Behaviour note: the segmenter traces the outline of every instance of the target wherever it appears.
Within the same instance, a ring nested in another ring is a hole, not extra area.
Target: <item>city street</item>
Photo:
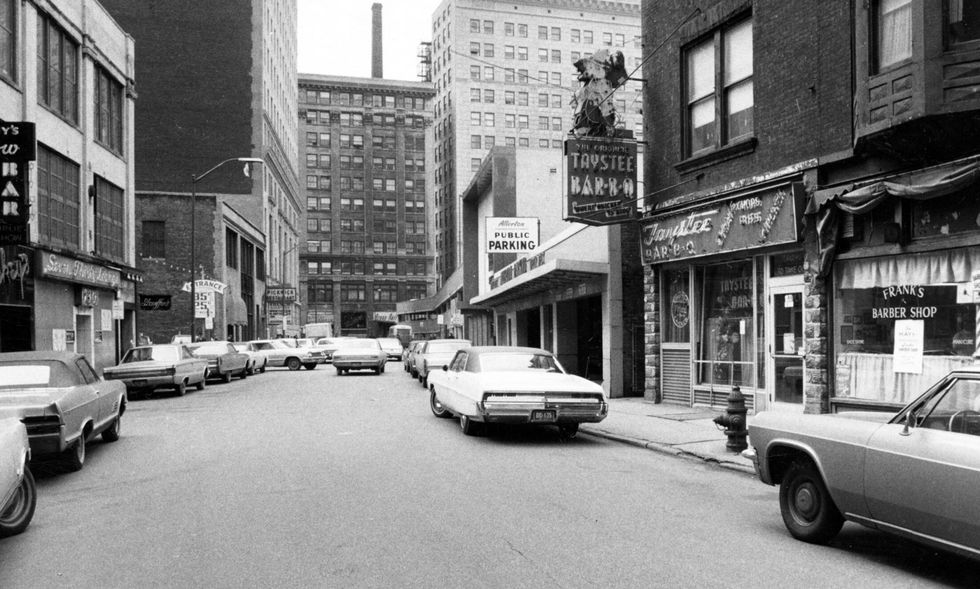
[[[131,400],[118,444],[91,443],[86,467],[76,474],[37,468],[39,499],[35,520],[24,534],[0,541],[0,587],[704,587],[716,583],[762,587],[918,587],[971,585],[980,573],[978,565],[848,524],[831,547],[816,547],[792,540],[780,521],[776,491],[746,475],[584,435],[563,444],[553,429],[496,431],[488,437],[464,437],[455,420],[440,420],[430,414],[424,391],[393,361],[381,376],[366,372],[340,377],[328,366],[294,372],[278,369],[176,398],[168,395]]]

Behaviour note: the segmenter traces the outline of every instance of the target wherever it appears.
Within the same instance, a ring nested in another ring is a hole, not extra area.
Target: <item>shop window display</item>
[[[755,386],[754,372],[757,347],[755,332],[755,297],[753,265],[750,261],[705,267],[703,271],[703,293],[700,343],[698,353],[698,382],[703,385],[722,385]]]
[[[980,256],[965,249],[900,257],[890,257],[846,262],[839,265],[834,308],[835,396],[899,404],[909,402],[951,370],[974,363],[972,356],[976,349],[975,332],[976,306],[973,301],[971,276],[975,268],[980,269]]]

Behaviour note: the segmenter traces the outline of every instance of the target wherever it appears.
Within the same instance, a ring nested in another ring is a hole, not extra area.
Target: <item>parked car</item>
[[[327,347],[317,344],[315,339],[309,338],[298,338],[295,341],[297,349],[309,350],[311,356],[317,359],[317,364],[327,363]]]
[[[382,348],[386,353],[389,360],[400,360],[402,357],[403,346],[398,338],[390,337],[377,338]]]
[[[825,543],[836,535],[846,520],[905,537],[938,548],[980,559],[980,502],[976,501],[980,482],[980,367],[964,367],[953,371],[895,415],[863,412],[818,415],[763,412],[754,417],[748,429],[752,447],[742,453],[752,460],[762,483],[779,486],[779,503],[783,521],[793,538],[812,543]]]
[[[231,382],[233,376],[237,376],[241,379],[247,378],[250,355],[239,351],[228,341],[209,341],[191,344],[187,346],[196,357],[206,359],[208,363],[207,378],[218,378],[227,383]]]
[[[254,343],[250,342],[232,342],[233,347],[239,352],[247,354],[249,358],[247,365],[247,374],[252,375],[257,372],[261,373],[265,372],[268,360],[265,355],[259,354]]]
[[[207,360],[195,357],[185,345],[175,344],[157,344],[131,348],[123,357],[118,365],[103,369],[104,378],[123,381],[130,392],[150,393],[159,388],[173,388],[178,396],[183,396],[189,386],[195,385],[199,391],[205,388]]]
[[[387,356],[377,339],[371,338],[352,338],[341,341],[340,345],[334,353],[332,358],[333,364],[337,371],[338,375],[343,375],[353,370],[362,370],[367,369],[374,370],[377,375],[384,372]]]
[[[405,371],[410,373],[414,379],[416,377],[413,366],[414,360],[414,355],[417,349],[425,340],[413,340],[403,349],[402,359]]]
[[[83,355],[66,352],[32,351],[24,352],[0,353],[0,417],[16,417],[23,421],[27,431],[32,459],[53,457],[61,459],[70,470],[80,470],[85,462],[87,441],[101,434],[104,441],[113,442],[119,439],[121,428],[121,419],[127,405],[127,390],[124,382],[100,378]]]
[[[432,369],[438,369],[450,362],[457,351],[462,348],[471,346],[471,341],[462,339],[435,339],[425,341],[416,351],[414,363],[416,377],[426,388],[428,375]]]
[[[30,450],[29,441],[25,425],[16,417],[0,418],[0,538],[19,534],[26,529],[33,517],[36,508],[37,494],[34,480],[29,466]]]
[[[551,352],[537,348],[509,346],[480,346],[459,349],[449,364],[431,372],[429,378],[430,409],[435,416],[445,418],[457,416],[464,434],[475,435],[488,423],[535,424],[557,425],[561,437],[570,438],[576,434],[581,422],[601,422],[608,415],[608,401],[601,386],[584,378],[567,373]]]
[[[256,353],[265,356],[269,367],[286,367],[292,370],[299,370],[302,366],[312,371],[320,361],[310,354],[309,350],[306,350],[288,346],[279,340],[252,340]]]

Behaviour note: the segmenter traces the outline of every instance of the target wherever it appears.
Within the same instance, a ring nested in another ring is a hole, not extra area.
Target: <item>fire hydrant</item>
[[[713,420],[717,425],[725,427],[724,433],[729,437],[725,447],[731,451],[737,453],[747,448],[747,437],[746,410],[744,397],[740,391],[740,387],[736,385],[732,389],[727,401],[726,414],[717,416]]]

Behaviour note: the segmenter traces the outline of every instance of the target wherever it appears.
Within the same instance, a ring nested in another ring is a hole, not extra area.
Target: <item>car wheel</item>
[[[309,370],[313,370],[315,369],[317,365],[314,363],[308,363],[303,365],[305,369]]]
[[[379,373],[384,373],[385,371],[386,365],[387,364],[383,363],[379,366]]]
[[[86,447],[85,434],[82,433],[73,446],[65,451],[64,456],[64,465],[71,471],[78,471],[83,468],[86,456]]]
[[[301,366],[301,363],[298,358],[288,358],[286,365],[290,371],[294,371],[299,370]]]
[[[21,483],[15,491],[10,503],[6,510],[0,516],[0,537],[6,537],[18,534],[24,531],[32,519],[36,508],[37,496],[34,478],[29,468],[25,466],[24,474]]]
[[[836,535],[842,527],[844,520],[829,494],[820,474],[810,461],[797,461],[792,464],[783,476],[779,492],[780,509],[784,523],[793,537],[804,542],[821,544],[826,543]]]
[[[248,375],[250,376],[254,375],[256,371],[254,363],[248,365],[246,370]]]
[[[187,386],[187,380],[185,379],[179,382],[174,388],[175,392],[177,396],[183,396],[186,394]]]
[[[460,426],[464,434],[468,436],[478,436],[482,431],[482,424],[473,420],[468,416],[464,415],[460,415]]]
[[[121,414],[115,418],[110,426],[105,430],[101,434],[103,441],[109,443],[117,441],[119,439],[121,431]]]
[[[435,416],[439,418],[448,418],[452,417],[452,413],[442,405],[443,404],[439,401],[433,386],[430,390],[430,409]]]
[[[221,379],[223,383],[230,383],[232,379],[232,372],[230,371],[225,373],[221,374]]]
[[[266,369],[266,365],[264,363],[263,365],[259,370],[260,373],[265,373]]]
[[[244,367],[239,374],[240,381],[246,379],[248,375],[248,372]]]
[[[197,384],[196,382],[196,387],[198,391],[201,391],[205,389],[206,385],[206,372],[205,374]]]
[[[560,438],[564,440],[569,440],[573,438],[577,435],[579,428],[579,423],[572,423],[570,424],[562,424],[558,426],[559,434]]]

